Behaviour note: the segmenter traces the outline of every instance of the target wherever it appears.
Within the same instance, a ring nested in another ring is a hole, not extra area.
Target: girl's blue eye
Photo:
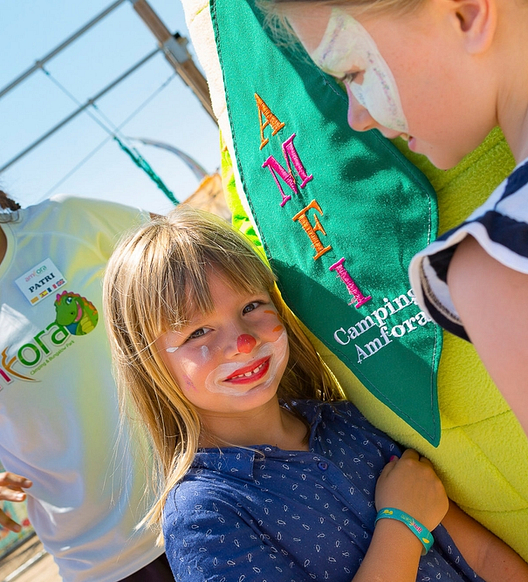
[[[194,339],[200,337],[201,337],[207,333],[207,332],[206,328],[200,328],[192,332],[188,337],[188,339]]]
[[[250,303],[244,307],[243,311],[241,312],[244,314],[246,314],[254,310],[258,307],[260,303],[257,301]]]

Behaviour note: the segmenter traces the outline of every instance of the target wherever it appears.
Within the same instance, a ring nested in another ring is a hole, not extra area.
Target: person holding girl
[[[261,7],[272,16],[277,16],[289,25],[318,67],[345,83],[349,100],[348,122],[355,131],[377,129],[387,138],[403,137],[412,152],[424,154],[440,169],[451,168],[481,143],[494,126],[500,126],[516,160],[517,168],[465,222],[443,235],[415,258],[410,267],[411,281],[419,302],[434,320],[453,333],[472,342],[491,376],[528,434],[528,360],[525,347],[528,343],[528,303],[526,299],[528,284],[528,70],[526,63],[528,48],[528,3],[524,0],[354,0],[328,1],[262,0]]]
[[[215,216],[182,205],[165,217],[160,217],[122,239],[108,264],[104,284],[105,314],[124,414],[138,415],[148,431],[158,469],[152,483],[160,493],[145,522],[162,526],[166,552],[176,580],[307,580],[311,579],[412,581],[417,580],[528,580],[528,565],[505,544],[450,503],[430,462],[411,449],[403,452],[395,442],[367,422],[350,402],[341,400],[340,389],[278,294],[273,273],[242,235]]]

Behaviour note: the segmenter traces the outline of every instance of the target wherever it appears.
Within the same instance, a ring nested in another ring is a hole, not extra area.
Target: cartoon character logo
[[[75,293],[65,291],[58,295],[54,303],[56,311],[56,323],[65,327],[73,335],[85,335],[91,332],[96,326],[98,322],[98,312],[94,305],[85,298]]]

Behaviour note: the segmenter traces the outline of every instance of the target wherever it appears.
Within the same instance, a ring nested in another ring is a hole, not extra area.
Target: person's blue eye
[[[260,305],[260,302],[259,301],[255,301],[248,304],[244,307],[242,312],[244,315],[253,311]]]
[[[197,338],[202,337],[209,331],[207,328],[199,328],[191,333],[187,338],[188,340]]]

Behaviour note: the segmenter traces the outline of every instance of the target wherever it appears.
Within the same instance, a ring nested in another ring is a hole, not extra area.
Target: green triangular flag
[[[211,0],[210,6],[226,96],[226,101],[237,167],[244,192],[268,258],[278,277],[283,297],[303,323],[362,380],[365,387],[435,446],[441,437],[436,384],[442,341],[441,329],[427,319],[415,303],[408,280],[407,267],[412,256],[437,235],[436,195],[425,177],[399,153],[395,147],[377,132],[354,133],[346,125],[347,100],[340,86],[315,68],[306,56],[290,54],[287,48],[277,48],[262,26],[262,18],[253,0]],[[399,208],[397,216],[393,211],[395,203]]]

